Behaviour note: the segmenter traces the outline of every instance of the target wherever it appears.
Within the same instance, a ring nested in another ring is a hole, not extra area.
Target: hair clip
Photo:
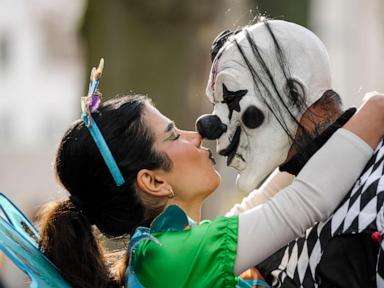
[[[103,158],[115,182],[118,187],[124,184],[125,181],[119,168],[107,144],[91,114],[97,111],[101,102],[101,98],[102,94],[98,91],[99,81],[102,75],[103,70],[104,66],[104,60],[105,59],[101,58],[98,68],[93,67],[91,71],[89,88],[87,96],[81,98],[82,119],[89,131]]]
[[[82,112],[87,115],[87,120],[86,124],[88,128],[91,124],[91,113],[94,113],[98,108],[101,102],[102,94],[98,91],[99,81],[102,75],[104,67],[104,60],[102,57],[97,68],[93,67],[91,71],[89,87],[88,91],[87,96],[81,98],[81,106]]]

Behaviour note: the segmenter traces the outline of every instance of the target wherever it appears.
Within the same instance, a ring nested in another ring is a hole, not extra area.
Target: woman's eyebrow
[[[167,133],[174,129],[175,128],[175,124],[176,123],[172,122],[168,124],[164,132]]]

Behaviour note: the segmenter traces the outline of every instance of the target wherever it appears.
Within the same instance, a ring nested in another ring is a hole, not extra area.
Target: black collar
[[[312,156],[314,154],[324,145],[333,134],[340,128],[353,116],[356,111],[356,108],[349,108],[332,124],[323,132],[313,140],[310,144],[306,146],[302,149],[296,154],[287,162],[279,167],[279,171],[284,171],[294,175],[297,175],[306,163]]]

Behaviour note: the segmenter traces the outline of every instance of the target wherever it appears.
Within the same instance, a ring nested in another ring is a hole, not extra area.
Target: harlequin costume
[[[200,118],[196,124],[199,131],[205,138],[218,140],[218,152],[227,158],[227,165],[237,169],[239,173],[237,185],[242,192],[251,192],[262,179],[287,160],[291,147],[297,148],[298,154],[286,167],[289,173],[297,175],[300,169],[314,152],[325,143],[335,130],[325,132],[316,139],[312,138],[312,133],[317,135],[318,131],[306,131],[301,122],[303,115],[313,113],[310,108],[317,103],[323,101],[337,105],[337,93],[333,91],[329,58],[325,46],[317,36],[307,29],[296,24],[284,21],[261,19],[258,23],[241,28],[235,31],[225,31],[218,36],[213,43],[211,51],[212,65],[206,91],[207,97],[214,106],[213,112]],[[384,265],[382,248],[383,224],[383,148],[379,146],[374,156],[355,185],[339,207],[327,221],[318,224],[259,265],[259,269],[274,287],[384,287]],[[318,120],[309,118],[318,130],[323,131],[322,125],[328,125],[334,116],[326,104],[322,110],[325,124]],[[338,120],[345,120],[339,127],[352,116],[350,109]],[[328,158],[328,168],[333,165],[333,158]],[[325,170],[316,172],[318,177],[322,177]],[[306,148],[303,143],[312,142]],[[300,137],[306,141],[297,141]]]
[[[273,287],[346,287],[350,288],[359,287],[384,287],[384,243],[383,239],[384,225],[384,139],[376,149],[373,156],[348,194],[339,206],[327,220],[319,223],[306,231],[305,236],[297,239],[269,257],[257,267]],[[332,125],[314,141],[314,150],[308,155],[299,154],[286,164],[279,168],[282,170],[297,175],[310,156],[342,125],[354,114],[354,109],[349,109]]]

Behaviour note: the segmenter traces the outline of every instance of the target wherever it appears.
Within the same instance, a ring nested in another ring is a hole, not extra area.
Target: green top
[[[236,287],[239,278],[234,274],[234,265],[236,254],[238,227],[238,217],[220,217],[212,221],[204,221],[197,225],[188,228],[188,221],[184,212],[176,206],[169,206],[154,222],[151,227],[151,234],[156,237],[160,244],[147,240],[141,241],[134,254],[133,263],[134,269],[139,280],[144,287],[165,287],[169,288],[176,287]],[[183,213],[183,217],[176,217],[175,212],[179,216]]]

